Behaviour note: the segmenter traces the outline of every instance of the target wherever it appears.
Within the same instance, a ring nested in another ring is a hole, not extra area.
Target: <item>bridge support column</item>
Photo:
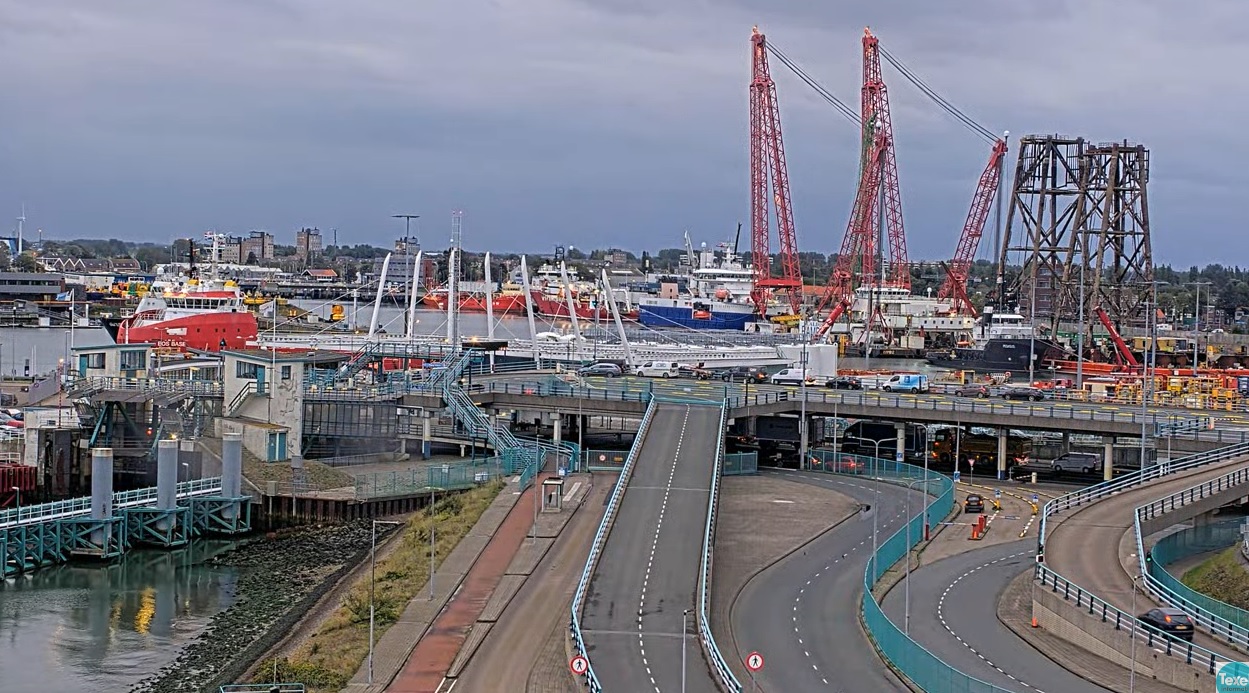
[[[1103,480],[1110,481],[1113,475],[1114,449],[1115,437],[1103,437],[1104,450],[1103,469]]]
[[[1214,512],[1212,511],[1195,516],[1192,521],[1192,524],[1194,528],[1202,527],[1210,525],[1214,519]]]
[[[93,448],[92,453],[92,480],[91,519],[99,523],[113,519],[113,450],[109,448]],[[112,524],[103,524],[91,533],[92,542],[103,547],[111,543]]]
[[[1008,446],[1009,429],[1002,428],[997,430],[997,461],[996,478],[999,480],[1005,480],[1007,476]]]
[[[102,559],[109,559],[120,555],[127,547],[125,517],[114,515],[113,498],[113,450],[109,448],[92,448],[92,479],[91,510],[88,518],[59,520],[59,533],[63,538],[69,554]]]
[[[1071,435],[1070,431],[1063,431],[1061,439],[1062,441],[1062,452],[1065,453],[1070,451],[1071,439]]]
[[[563,418],[561,413],[557,412],[552,414],[553,422],[553,444],[558,447],[561,441],[562,423]]]
[[[157,495],[155,507],[128,508],[124,510],[127,540],[131,544],[147,544],[168,547],[182,545],[188,541],[191,526],[190,507],[179,507],[177,503],[177,485],[180,467],[179,456],[180,441],[161,439],[158,443],[157,458]]]
[[[431,412],[425,411],[422,414],[422,433],[421,456],[423,460],[428,460],[432,455],[432,419]]]

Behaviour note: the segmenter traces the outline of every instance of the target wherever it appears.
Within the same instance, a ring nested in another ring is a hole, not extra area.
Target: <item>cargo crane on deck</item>
[[[776,88],[769,71],[766,39],[757,26],[752,29],[752,76],[750,84],[751,176],[751,243],[754,278],[751,298],[760,316],[766,318],[768,303],[774,292],[785,292],[792,313],[800,312],[803,287],[782,135]],[[771,204],[775,209],[780,248],[780,277],[773,277],[770,247],[769,181],[771,185]]]

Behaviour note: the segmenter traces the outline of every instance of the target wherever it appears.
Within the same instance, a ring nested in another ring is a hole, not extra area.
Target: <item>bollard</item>
[[[1032,472],[1031,475],[1031,483],[1036,485],[1037,481],[1037,472]]]
[[[109,448],[92,448],[91,481],[92,494],[91,507],[91,519],[100,521],[109,520],[113,517],[113,450]],[[105,548],[111,544],[113,524],[106,524],[91,532],[91,541],[96,547]]]

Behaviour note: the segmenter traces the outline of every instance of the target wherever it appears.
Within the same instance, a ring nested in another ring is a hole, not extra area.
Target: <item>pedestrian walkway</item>
[[[390,627],[375,644],[372,683],[369,684],[368,662],[363,663],[343,692],[348,693],[382,693],[402,670],[416,646],[454,595],[461,589],[461,584],[491,543],[491,539],[512,516],[527,517],[527,512],[512,512],[522,497],[515,481],[510,480],[470,531],[435,570],[433,600],[426,589],[411,600],[399,620]],[[450,652],[449,657],[454,657],[458,646]],[[522,522],[521,539],[527,525]],[[428,690],[432,693],[438,681]]]

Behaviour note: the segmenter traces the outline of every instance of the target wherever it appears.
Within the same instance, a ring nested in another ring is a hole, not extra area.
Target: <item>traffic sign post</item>
[[[969,484],[974,481],[974,470],[975,460],[976,459],[972,458],[968,460],[969,468]]]
[[[1034,505],[1038,503],[1039,502],[1039,498],[1037,493],[1033,493],[1031,497],[1031,501]]]
[[[953,472],[953,481],[956,483],[960,482],[961,473],[957,470]]]
[[[589,667],[589,663],[586,657],[578,655],[573,657],[570,661],[569,666],[572,673],[579,676],[587,674]]]
[[[995,489],[994,493],[995,495],[995,499],[1001,499],[1002,495],[1002,491],[999,489]]]

